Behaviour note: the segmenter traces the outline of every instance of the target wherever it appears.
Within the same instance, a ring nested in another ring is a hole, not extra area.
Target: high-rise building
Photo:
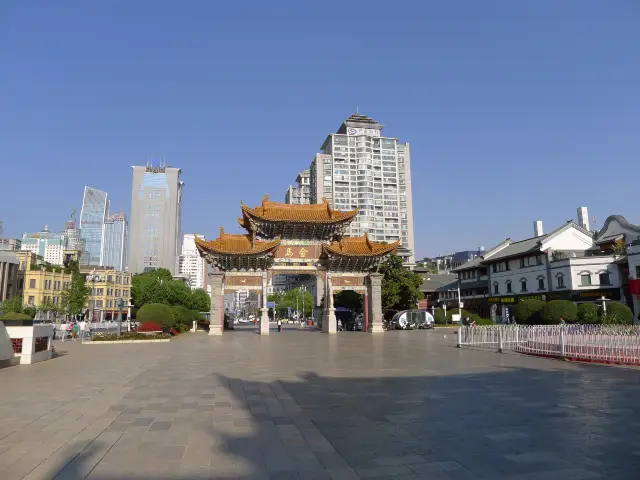
[[[184,183],[180,179],[181,169],[168,166],[132,166],[133,172],[129,256],[129,271],[133,273],[139,273],[159,268],[166,268],[175,273],[180,247],[181,223],[182,193]]]
[[[99,266],[100,262],[102,247],[102,229],[109,212],[109,202],[107,193],[103,191],[90,187],[85,186],[82,206],[80,218],[80,230],[81,236],[84,242],[84,251],[80,259],[81,265],[90,265]]]
[[[367,233],[372,240],[388,242],[401,241],[399,253],[407,264],[415,264],[414,236],[410,160],[410,148],[408,143],[399,143],[398,139],[382,136],[383,125],[364,115],[355,114],[344,121],[336,133],[328,135],[322,146],[322,152],[315,155],[310,167],[310,203],[320,203],[325,197],[333,208],[343,210],[360,209],[357,218],[347,228],[347,235],[358,236]]]
[[[102,232],[102,248],[101,252],[100,265],[112,267],[119,271],[125,271],[128,267],[127,257],[128,235],[128,224],[124,213],[116,213],[108,217],[105,221]]]
[[[64,233],[57,233],[49,231],[48,227],[46,224],[42,231],[35,233],[24,233],[22,238],[21,247],[21,251],[29,251],[43,258],[45,261],[54,265],[63,265],[64,261],[64,251],[66,247],[67,241],[66,237]]]
[[[0,238],[0,251],[21,251],[21,243],[22,243],[20,239],[12,238]]]
[[[183,238],[182,251],[178,261],[178,274],[189,278],[189,285],[191,289],[204,289],[205,285],[206,265],[204,258],[201,257],[195,245],[195,236],[201,239],[205,240],[205,236],[198,234],[185,234]]]
[[[308,168],[299,173],[296,179],[297,187],[290,185],[285,195],[285,203],[290,204],[309,204],[311,196],[310,179],[310,172]]]

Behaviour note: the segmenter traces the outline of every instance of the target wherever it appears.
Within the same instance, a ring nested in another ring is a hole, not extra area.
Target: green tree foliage
[[[2,310],[4,314],[11,312],[21,313],[23,311],[23,307],[22,298],[18,296],[16,296],[7,300],[2,303],[2,307],[0,310]]]
[[[276,307],[276,311],[281,318],[287,316],[289,306],[294,313],[298,309],[302,314],[304,302],[304,316],[306,317],[311,316],[314,306],[314,299],[310,292],[297,288],[299,289],[293,289],[286,292],[277,292],[267,297],[268,302],[275,302]]]
[[[601,322],[604,324],[633,324],[633,313],[629,307],[617,301],[611,301],[606,303],[606,313],[604,313],[602,307],[599,308],[599,312],[601,317]]]
[[[577,307],[573,302],[566,300],[553,300],[546,303],[540,312],[540,319],[542,324],[551,325],[560,324],[562,320],[569,323],[575,322],[577,319]]]
[[[447,323],[446,315],[443,309],[439,308],[436,308],[434,312],[434,320],[436,324],[438,324],[443,325]]]
[[[199,312],[195,310],[191,310],[183,306],[178,305],[172,307],[173,314],[174,320],[176,324],[181,325],[186,328],[192,328],[192,321],[197,321],[204,320],[204,316]]]
[[[335,295],[334,302],[334,307],[341,307],[348,308],[353,311],[357,312],[361,312],[363,308],[363,295],[351,290],[344,290],[339,292]]]
[[[80,273],[77,262],[70,262],[69,267],[72,273],[72,279],[68,289],[62,292],[61,305],[63,311],[71,315],[78,315],[82,314],[85,305],[90,295],[91,291],[90,287],[86,286],[85,276]]]
[[[577,306],[577,319],[578,323],[585,324],[596,324],[600,322],[597,305],[592,303],[584,303]]]
[[[172,308],[164,304],[156,303],[149,303],[140,308],[137,314],[137,320],[142,323],[149,322],[154,322],[162,325],[164,330],[175,327],[177,325]]]
[[[131,288],[133,303],[138,309],[148,304],[157,303],[173,306],[179,305],[192,310],[205,311],[209,311],[210,307],[210,299],[207,293],[203,289],[191,290],[182,280],[174,280],[169,270],[164,268],[161,268],[153,271],[134,275],[132,279],[132,288]]]
[[[514,314],[517,324],[523,324],[532,325],[540,323],[540,312],[545,305],[545,302],[541,300],[531,299],[527,299],[521,301],[514,306]]]
[[[422,298],[422,293],[419,289],[423,280],[422,276],[404,268],[401,257],[393,254],[385,262],[380,265],[380,271],[384,276],[382,282],[382,305],[384,309],[391,309],[402,310],[415,309],[417,301]]]
[[[202,289],[196,289],[191,292],[190,304],[189,308],[196,311],[201,312],[208,312],[210,309],[210,298],[206,291]]]

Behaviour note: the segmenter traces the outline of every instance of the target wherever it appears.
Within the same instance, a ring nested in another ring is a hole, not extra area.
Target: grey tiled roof
[[[544,241],[553,238],[567,229],[572,227],[592,237],[593,233],[581,227],[572,221],[570,221],[548,234],[535,237],[512,243],[502,250],[493,255],[484,262],[489,263],[501,259],[522,255],[528,253],[540,253],[540,244]]]
[[[482,257],[477,257],[451,270],[453,273],[458,272],[474,268],[479,267],[483,261]]]
[[[451,274],[426,274],[422,283],[419,289],[423,292],[435,292],[443,286],[453,282],[457,282],[457,275]]]

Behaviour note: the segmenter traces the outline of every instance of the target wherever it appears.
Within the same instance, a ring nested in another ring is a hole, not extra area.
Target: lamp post
[[[603,312],[606,316],[607,311],[606,302],[609,300],[603,295],[600,299],[600,300],[602,303]]]
[[[304,303],[304,296],[306,292],[306,286],[302,286],[301,288],[302,292],[302,313],[303,323],[304,321],[305,316]]]
[[[90,313],[89,322],[90,324],[93,320],[94,316],[95,298],[95,286],[96,276],[95,269],[93,269],[89,275],[87,277],[92,283],[90,302]]]
[[[118,317],[117,332],[118,336],[121,336],[122,318],[122,310],[124,306],[124,300],[121,298],[117,300],[118,312]]]

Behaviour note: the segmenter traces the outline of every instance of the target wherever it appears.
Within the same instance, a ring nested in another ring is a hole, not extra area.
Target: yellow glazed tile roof
[[[201,253],[213,252],[218,254],[237,255],[252,255],[268,253],[276,249],[280,244],[280,238],[270,241],[255,240],[255,246],[252,244],[250,235],[236,234],[227,234],[221,227],[219,239],[211,241],[204,241],[196,236],[195,239],[196,246]]]
[[[395,251],[400,244],[399,241],[389,244],[374,242],[369,239],[367,234],[361,237],[345,237],[341,241],[328,244],[323,244],[323,252],[326,254],[357,257],[369,257],[386,255]]]
[[[267,194],[263,199],[261,206],[251,208],[242,203],[243,217],[239,218],[240,225],[247,226],[246,218],[251,217],[264,221],[277,222],[310,223],[322,223],[327,224],[344,222],[351,219],[356,216],[359,210],[343,211],[332,209],[327,200],[323,199],[323,203],[319,204],[305,204],[301,205],[293,204],[285,204],[270,201]]]

